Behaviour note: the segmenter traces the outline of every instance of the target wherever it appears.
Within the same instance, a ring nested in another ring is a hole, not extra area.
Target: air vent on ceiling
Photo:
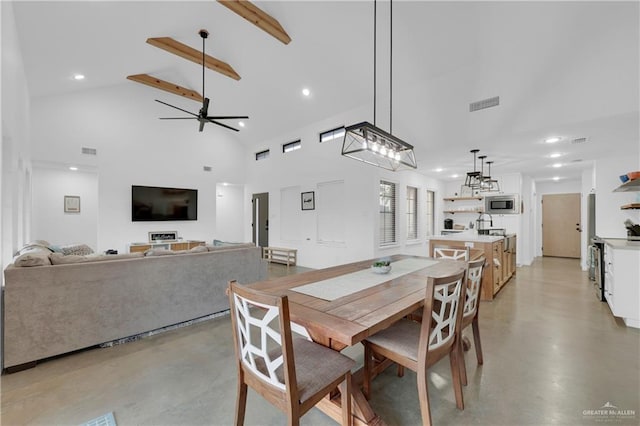
[[[575,159],[570,162],[574,163],[578,163],[584,161],[581,159]]]
[[[586,136],[581,138],[577,138],[572,140],[571,143],[574,144],[578,144],[585,143],[587,140]]]
[[[492,107],[498,106],[499,104],[499,96],[495,96],[497,97],[494,97],[475,102],[469,104],[469,111],[472,112]]]
[[[83,146],[81,150],[82,154],[93,155],[97,155],[97,150],[94,148],[84,147]]]
[[[207,172],[211,172],[212,170],[212,166],[203,166],[203,171]]]

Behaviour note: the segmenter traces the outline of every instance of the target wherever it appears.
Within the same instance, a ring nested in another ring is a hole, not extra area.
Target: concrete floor
[[[596,299],[592,286],[576,260],[542,257],[529,267],[518,268],[516,276],[503,288],[494,301],[481,304],[481,330],[485,364],[477,368],[473,347],[466,355],[469,384],[464,390],[465,411],[456,410],[450,378],[449,361],[444,359],[429,371],[429,387],[434,425],[594,425],[605,423],[638,425],[640,421],[640,330],[627,328],[612,316],[608,306]],[[45,424],[50,425],[76,425],[112,410],[118,425],[228,425],[233,424],[236,386],[230,320],[225,316],[202,323],[111,348],[89,350],[41,363],[36,368],[1,377],[1,425]],[[421,422],[414,373],[407,371],[402,379],[394,375],[395,369],[389,369],[373,382],[372,406],[388,425],[416,425]],[[286,423],[283,415],[250,390],[245,425],[273,425]],[[331,425],[335,423],[315,408],[302,418],[303,425]],[[628,414],[597,416],[589,411],[601,409],[608,402]],[[348,348],[347,354],[362,362],[362,346]],[[270,265],[271,276],[287,274],[286,267]]]

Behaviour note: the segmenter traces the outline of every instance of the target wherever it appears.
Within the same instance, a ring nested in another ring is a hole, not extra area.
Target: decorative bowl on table
[[[374,262],[371,267],[371,269],[374,273],[381,274],[385,274],[391,271],[391,265],[389,261],[377,261],[379,262]]]

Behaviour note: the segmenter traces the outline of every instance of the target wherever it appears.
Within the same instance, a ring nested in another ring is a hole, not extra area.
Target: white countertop
[[[610,246],[615,249],[638,250],[640,250],[640,241],[630,241],[626,239],[618,238],[603,238],[603,241]]]
[[[475,232],[463,232],[455,234],[444,235],[438,236],[433,236],[428,239],[432,240],[457,241],[475,242],[482,243],[491,243],[505,239],[501,236],[479,235]]]

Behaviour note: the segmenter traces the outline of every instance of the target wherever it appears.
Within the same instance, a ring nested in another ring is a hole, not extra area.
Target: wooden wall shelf
[[[640,192],[640,178],[632,180],[630,180],[616,188],[613,192]]]
[[[621,209],[624,210],[629,210],[640,209],[640,203],[633,203],[629,204],[621,206]]]
[[[482,197],[446,197],[448,198],[443,198],[444,201],[468,201],[475,200],[480,201],[484,198]]]

